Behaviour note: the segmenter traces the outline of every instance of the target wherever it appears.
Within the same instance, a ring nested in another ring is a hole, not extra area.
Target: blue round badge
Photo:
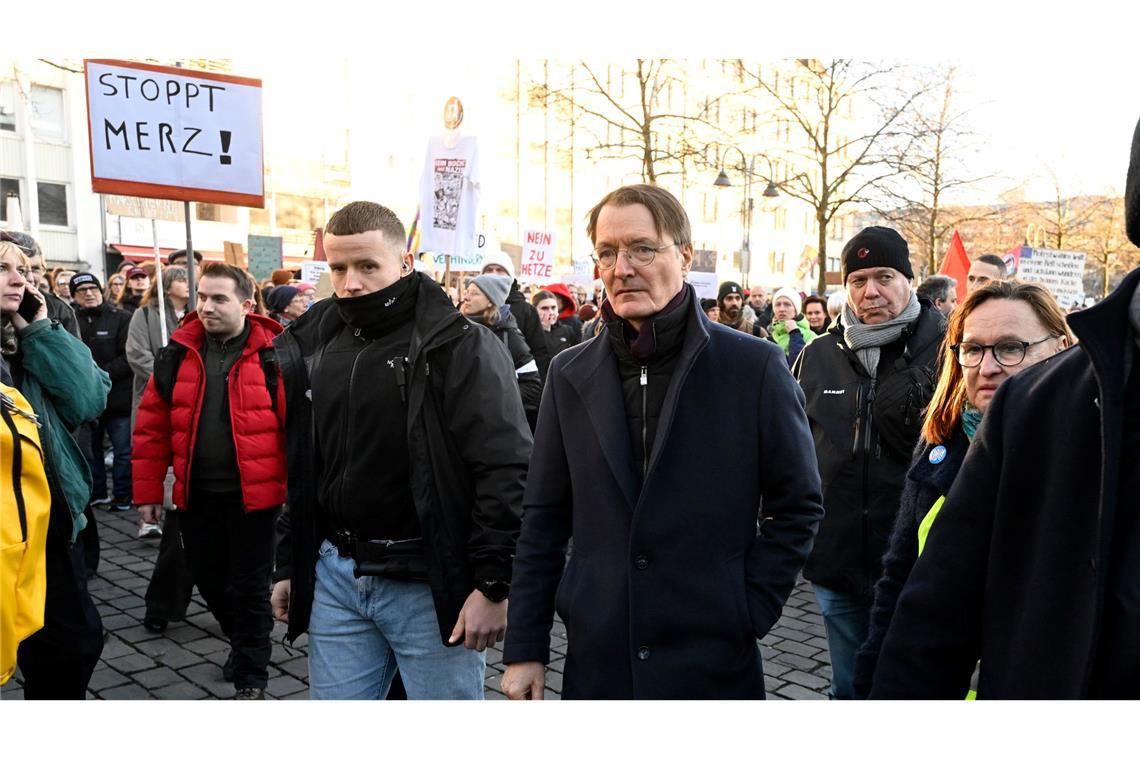
[[[935,464],[940,464],[945,458],[947,454],[947,450],[945,446],[939,445],[930,450],[929,459],[930,463]]]

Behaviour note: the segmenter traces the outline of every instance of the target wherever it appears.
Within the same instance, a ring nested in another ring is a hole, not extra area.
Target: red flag
[[[971,262],[957,231],[955,229],[947,252],[940,267],[939,274],[950,276],[956,280],[958,300],[960,301],[966,297],[966,281]]]

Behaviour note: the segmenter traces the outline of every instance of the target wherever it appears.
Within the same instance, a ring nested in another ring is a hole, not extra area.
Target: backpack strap
[[[275,348],[272,345],[259,350],[259,359],[264,375],[266,387],[269,393],[272,410],[276,415],[277,409],[277,394],[279,378],[277,357]]]
[[[9,407],[15,405],[5,393],[0,404],[0,413],[11,433],[13,450],[12,457],[12,485],[17,506],[22,539],[25,543],[28,539],[26,507],[22,487],[22,447],[20,435],[11,414]]]

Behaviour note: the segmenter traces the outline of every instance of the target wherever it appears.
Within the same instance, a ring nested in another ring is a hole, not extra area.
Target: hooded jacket
[[[532,443],[509,352],[497,336],[462,317],[441,288],[427,275],[415,273],[417,292],[407,374],[407,439],[411,471],[411,488],[424,541],[429,577],[442,641],[446,644],[462,607],[478,580],[508,580],[521,517],[521,504]],[[334,299],[325,299],[314,305],[275,341],[287,402],[288,503],[279,523],[275,580],[292,579],[288,636],[294,639],[307,630],[313,600],[316,559],[327,528],[327,516],[316,498],[321,466],[319,450],[314,446],[310,379],[322,357],[321,348],[346,326]]]
[[[543,287],[544,289],[554,294],[559,300],[561,308],[559,314],[559,323],[568,327],[571,333],[571,345],[576,345],[582,341],[582,321],[577,315],[578,306],[576,300],[564,283],[554,283]]]

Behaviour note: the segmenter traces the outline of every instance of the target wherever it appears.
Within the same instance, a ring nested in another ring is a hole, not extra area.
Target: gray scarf
[[[857,318],[849,303],[845,303],[843,315],[844,331],[843,335],[844,341],[849,348],[855,351],[861,363],[872,378],[876,376],[881,347],[892,343],[899,339],[906,328],[918,319],[920,308],[916,293],[912,290],[909,301],[901,313],[887,322],[871,325],[861,323]]]

